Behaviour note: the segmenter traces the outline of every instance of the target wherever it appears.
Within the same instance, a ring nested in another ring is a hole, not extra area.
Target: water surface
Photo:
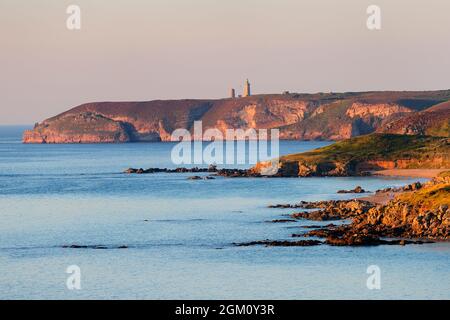
[[[214,180],[187,180],[188,174],[121,175],[126,167],[174,167],[170,160],[171,143],[81,145],[24,145],[20,143],[21,127],[0,127],[0,299],[105,299],[109,298],[182,299],[370,299],[389,298],[412,299],[449,299],[449,269],[450,247],[448,243],[420,245],[359,248],[321,246],[313,247],[270,248],[262,247],[236,247],[232,243],[268,239],[290,239],[291,234],[303,231],[299,226],[318,223],[303,221],[287,224],[272,224],[265,221],[281,218],[294,210],[268,209],[268,204],[327,199],[343,199],[350,196],[335,194],[338,189],[349,189],[359,185],[368,190],[401,185],[417,180],[374,177],[348,178],[288,178],[266,179],[240,178],[218,178]],[[303,151],[330,144],[326,142],[282,141],[279,148],[282,154]],[[67,290],[65,269],[70,265],[79,265],[82,275],[81,290]],[[367,290],[368,265],[378,265],[381,270],[381,290]],[[117,246],[126,245],[129,249],[70,249],[61,247],[70,244]]]

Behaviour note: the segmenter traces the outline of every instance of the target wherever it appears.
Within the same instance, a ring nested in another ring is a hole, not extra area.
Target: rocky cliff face
[[[24,132],[23,141],[26,143],[70,143],[93,142],[97,143],[108,142],[126,142],[131,140],[130,133],[125,123],[107,118],[99,114],[87,112],[83,113],[67,114],[57,118],[53,121],[45,122],[37,126],[32,130]]]
[[[23,138],[24,143],[83,143],[157,141],[170,141],[171,133],[176,129],[186,129],[192,132],[194,121],[202,120],[203,130],[216,129],[225,135],[226,129],[265,129],[280,128],[280,139],[320,139],[339,140],[373,132],[377,130],[395,131],[399,125],[387,125],[395,121],[401,121],[404,117],[418,115],[421,111],[450,99],[450,91],[437,91],[433,92],[383,92],[312,94],[260,95],[243,98],[212,100],[176,100],[140,102],[112,102],[90,103],[82,105],[37,124],[34,129],[25,132]]]

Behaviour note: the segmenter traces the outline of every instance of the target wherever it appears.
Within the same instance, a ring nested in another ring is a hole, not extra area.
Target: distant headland
[[[58,115],[36,124],[32,130],[24,131],[23,143],[108,143],[169,141],[172,132],[178,128],[192,130],[194,121],[202,121],[203,129],[215,128],[223,132],[228,129],[280,129],[280,139],[313,140],[340,140],[376,132],[417,135],[449,136],[450,102],[450,90],[430,91],[399,91],[322,93],[310,94],[292,93],[251,95],[249,82],[247,81],[244,88],[243,96],[236,96],[235,90],[231,88],[229,97],[222,99],[208,99],[160,100],[141,102],[97,102],[83,104]]]

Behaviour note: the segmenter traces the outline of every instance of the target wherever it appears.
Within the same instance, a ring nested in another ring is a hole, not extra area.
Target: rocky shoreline
[[[227,169],[225,168],[219,169],[214,165],[210,165],[209,167],[205,168],[194,167],[192,168],[181,167],[173,169],[163,168],[150,168],[146,169],[140,168],[129,168],[124,171],[124,173],[129,174],[143,174],[166,173],[209,173],[214,176],[233,177],[265,177],[251,169],[239,169],[235,168],[231,169]]]
[[[344,221],[339,225],[330,224],[325,226],[311,226],[309,232],[292,234],[292,238],[311,237],[315,239],[291,241],[281,240],[266,240],[235,244],[239,246],[261,245],[272,246],[308,246],[324,244],[335,246],[360,246],[417,244],[428,243],[434,240],[450,240],[450,176],[449,172],[445,172],[425,183],[416,182],[402,187],[377,190],[372,196],[356,199],[307,202],[303,201],[291,204],[272,204],[268,208],[289,209],[306,209],[302,211],[290,213],[287,218],[271,220],[267,222],[274,223],[291,223],[303,219],[314,221]],[[197,176],[191,176],[187,179],[198,180],[214,179],[214,176],[233,177],[263,177],[252,169],[220,169],[212,165],[207,168],[179,168],[173,169],[159,168],[139,169],[129,168],[124,173],[131,174],[174,173],[210,173],[206,177]],[[359,194],[369,192],[358,186],[351,190],[339,190],[338,193],[352,193]],[[283,177],[282,172],[272,177]]]
[[[313,238],[313,239],[289,241],[285,240],[267,240],[238,244],[240,246],[260,245],[271,246],[308,246],[324,244],[334,246],[358,246],[401,245],[431,243],[435,241],[450,240],[450,175],[448,172],[425,183],[418,182],[399,188],[386,188],[375,193],[396,193],[396,196],[385,204],[381,204],[371,201],[359,199],[307,202],[303,201],[295,204],[282,204],[270,205],[269,208],[288,209],[299,208],[308,209],[313,211],[302,211],[289,214],[289,219],[277,219],[272,222],[290,222],[302,219],[317,221],[344,221],[341,225],[329,224],[324,226],[316,225],[300,227],[312,230],[305,232],[292,234],[291,238]],[[344,223],[349,219],[351,223]]]

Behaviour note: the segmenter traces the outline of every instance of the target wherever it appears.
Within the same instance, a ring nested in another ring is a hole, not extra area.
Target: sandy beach
[[[398,194],[402,192],[398,191],[400,192],[395,192],[391,191],[393,192],[383,192],[375,193],[369,196],[359,198],[359,200],[362,200],[371,202],[375,204],[386,204],[391,200]]]
[[[450,170],[450,169],[385,169],[387,170],[374,171],[370,173],[374,175],[386,176],[409,177],[426,178],[430,178],[430,179],[435,177],[442,172]]]
[[[441,173],[450,169],[386,169],[388,170],[373,171],[371,175],[380,176],[405,177],[416,178],[426,178],[431,179],[435,177]],[[365,197],[359,198],[362,200],[369,201],[373,203],[380,204],[386,204],[391,200],[398,194],[405,191],[393,191],[389,192],[381,192]]]

